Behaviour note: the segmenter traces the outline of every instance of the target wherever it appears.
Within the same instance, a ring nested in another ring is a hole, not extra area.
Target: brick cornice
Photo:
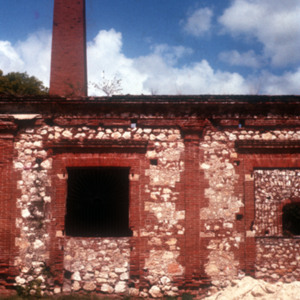
[[[143,152],[147,150],[148,141],[119,140],[93,140],[83,141],[63,140],[65,141],[53,142],[47,142],[44,147],[51,150],[55,153],[79,152],[90,152],[94,150],[99,151],[106,151],[113,152],[118,150],[123,152],[135,150],[133,151]]]
[[[299,153],[300,151],[300,140],[284,140],[280,141],[274,140],[267,141],[251,140],[240,140],[235,142],[235,147],[239,153],[294,153]]]

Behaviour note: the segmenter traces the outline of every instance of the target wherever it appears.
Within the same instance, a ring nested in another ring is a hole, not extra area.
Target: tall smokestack
[[[52,42],[51,70],[50,81],[50,88],[49,92],[51,95],[68,96],[87,96],[87,80],[86,57],[86,33],[85,10],[85,0],[54,0],[54,7],[53,31]]]

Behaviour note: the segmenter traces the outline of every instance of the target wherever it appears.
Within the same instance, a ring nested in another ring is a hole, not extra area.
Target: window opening
[[[245,120],[244,119],[240,119],[239,122],[238,128],[244,128],[245,126]]]
[[[282,223],[283,235],[289,236],[292,235],[300,235],[300,203],[290,203],[285,205],[284,204],[282,211]]]
[[[135,119],[131,120],[131,124],[130,127],[133,129],[137,127],[137,121],[138,120]]]
[[[236,214],[236,220],[240,221],[241,220],[243,219],[243,214]]]
[[[156,159],[150,159],[150,165],[156,165],[154,166],[158,165],[158,160]]]
[[[65,222],[66,235],[70,236],[85,237],[112,237],[131,236],[132,232],[129,228],[129,168],[107,167],[89,168],[67,168],[68,174],[67,200]]]

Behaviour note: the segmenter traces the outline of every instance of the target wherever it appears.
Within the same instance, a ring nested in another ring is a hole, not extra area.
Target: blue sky
[[[91,83],[101,83],[104,74],[105,80],[111,80],[115,77],[121,79],[122,93],[127,94],[300,94],[300,0],[132,0],[86,0],[87,20],[87,28],[88,78]],[[49,82],[53,0],[0,0],[0,67],[5,73],[13,71],[26,72],[39,78],[48,86]],[[89,95],[102,94],[90,84]]]

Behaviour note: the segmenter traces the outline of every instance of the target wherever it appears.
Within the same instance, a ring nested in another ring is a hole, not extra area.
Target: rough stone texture
[[[165,290],[165,294],[168,295],[168,289],[172,284],[172,277],[184,274],[184,267],[177,261],[181,251],[178,242],[184,231],[185,211],[176,209],[176,204],[179,194],[176,190],[176,183],[180,182],[181,174],[184,169],[184,164],[181,157],[185,147],[178,130],[144,129],[107,129],[99,127],[95,130],[87,127],[72,128],[50,127],[44,126],[35,132],[31,129],[20,135],[15,147],[20,155],[14,160],[14,167],[23,174],[17,185],[22,195],[17,202],[22,218],[17,219],[17,226],[22,234],[17,240],[17,244],[22,250],[15,261],[21,270],[18,285],[40,277],[51,285],[50,280],[43,273],[44,262],[48,259],[46,249],[49,242],[49,236],[44,229],[47,222],[46,208],[52,197],[47,195],[46,187],[51,185],[50,177],[47,175],[52,165],[52,158],[47,158],[47,153],[42,148],[45,138],[58,141],[65,139],[71,140],[96,139],[124,139],[153,140],[153,148],[146,153],[146,158],[158,161],[144,172],[149,178],[149,184],[145,185],[145,191],[149,198],[144,204],[145,214],[150,214],[157,220],[142,227],[140,231],[141,236],[147,238],[147,243],[150,251],[144,266],[148,273],[146,277],[152,286]],[[239,176],[235,171],[235,166],[232,159],[236,154],[232,141],[246,138],[263,139],[263,133],[248,131],[241,132],[231,131],[220,133],[207,131],[199,146],[204,153],[204,161],[198,164],[209,184],[204,193],[209,205],[201,209],[199,215],[205,229],[199,236],[210,238],[206,248],[209,252],[205,270],[206,274],[211,277],[215,285],[223,284],[226,280],[236,277],[239,271],[239,262],[235,254],[243,239],[243,234],[234,228],[235,216],[243,206],[242,197],[234,192]],[[101,240],[91,240],[69,239],[65,246],[64,269],[72,273],[71,290],[95,290],[97,286],[102,292],[126,293],[127,289],[125,284],[129,279],[129,245],[127,239]],[[257,273],[259,277],[269,276],[275,280],[274,267],[268,266],[257,267]],[[257,189],[256,204],[259,208],[259,198],[270,190],[278,196],[272,180],[266,189],[261,187]],[[281,175],[285,180],[284,186],[296,186],[290,181],[296,180],[295,171],[285,171],[290,173]],[[268,171],[256,171],[256,178],[270,178]],[[34,276],[25,272],[31,268],[34,254],[34,263],[41,267],[34,271]],[[265,255],[260,254],[262,245],[258,243],[258,266],[261,260],[267,262]],[[290,191],[278,188],[284,199],[290,195]],[[263,218],[257,215],[256,224]],[[294,135],[290,132],[288,137],[293,139]],[[257,210],[261,214],[265,213],[261,210]],[[32,252],[32,260],[28,254]],[[272,222],[279,223],[273,218]],[[280,135],[286,137],[281,131]],[[292,269],[297,270],[297,265]],[[37,163],[36,157],[40,158]],[[40,263],[38,258],[40,252]]]
[[[256,243],[257,250],[256,273],[256,278],[263,278],[272,281],[280,280],[286,282],[290,282],[300,279],[299,266],[299,246],[300,240],[296,237],[289,236],[283,237],[282,226],[282,207],[288,201],[294,199],[298,199],[300,195],[300,169],[289,170],[272,169],[270,170],[255,170],[254,174],[255,182],[255,199],[256,213],[254,227],[256,234],[259,238]]]
[[[18,150],[19,156],[14,162],[15,169],[21,170],[23,180],[18,182],[18,187],[21,191],[22,196],[18,202],[22,217],[17,220],[17,225],[21,230],[22,235],[17,239],[18,244],[23,250],[15,260],[21,271],[20,278],[28,282],[28,275],[21,270],[31,270],[32,261],[27,253],[40,253],[41,266],[49,259],[46,249],[49,242],[49,234],[43,234],[45,229],[42,225],[49,223],[45,215],[46,208],[51,202],[51,196],[46,193],[46,186],[51,187],[51,178],[48,173],[52,166],[52,158],[47,158],[45,150],[40,150],[43,146],[43,142],[49,140],[55,141],[70,140],[75,141],[85,139],[127,139],[131,136],[135,140],[151,140],[155,143],[153,149],[147,152],[146,157],[150,159],[158,159],[158,165],[150,165],[150,169],[144,171],[149,178],[149,184],[145,186],[145,191],[149,196],[149,200],[145,204],[145,212],[155,216],[156,221],[140,230],[140,235],[148,239],[148,246],[156,249],[151,251],[145,262],[145,266],[149,271],[148,279],[161,287],[170,286],[170,281],[159,280],[164,276],[182,275],[184,269],[177,260],[180,250],[176,236],[183,236],[184,232],[183,222],[185,218],[184,210],[176,210],[176,202],[179,193],[174,190],[176,182],[180,182],[180,173],[183,169],[183,164],[180,157],[184,147],[178,130],[142,129],[106,129],[99,127],[95,130],[87,127],[69,128],[43,126],[35,133],[33,129],[27,130],[33,135],[26,133],[20,136],[15,148]],[[112,288],[117,293],[127,293],[126,283],[129,279],[129,248],[128,239],[71,239],[66,240],[64,248],[64,270],[71,272],[71,281],[65,279],[71,290],[77,291],[81,289],[91,291],[99,287],[102,292],[112,293]],[[45,285],[44,289],[51,289],[51,280],[43,272],[42,268],[30,279],[34,280],[39,276],[44,276],[49,285]],[[40,219],[38,231],[36,227],[28,228],[35,225],[33,218]],[[29,232],[35,232],[34,238]],[[41,160],[36,161],[37,155]],[[161,250],[157,249],[158,245]],[[30,250],[31,246],[34,251]]]
[[[49,234],[47,231],[47,225],[50,221],[50,217],[47,213],[48,209],[48,203],[51,202],[51,197],[46,191],[52,186],[48,176],[48,171],[51,167],[52,158],[47,159],[47,153],[42,147],[42,137],[40,134],[41,128],[35,132],[31,129],[27,129],[21,133],[15,143],[15,148],[17,155],[14,160],[14,168],[20,172],[20,179],[17,183],[17,187],[20,195],[16,202],[16,206],[21,212],[21,216],[16,219],[16,228],[20,229],[20,234],[15,242],[17,247],[19,247],[19,254],[15,258],[14,264],[18,269],[20,278],[27,283],[18,284],[23,287],[30,282],[40,281],[47,282],[52,286],[52,282],[48,280],[47,267],[46,262],[49,258],[49,254],[46,250],[49,245]]]
[[[105,239],[103,238],[85,239],[75,238],[69,238],[66,243],[65,247],[64,268],[71,273],[73,282],[77,281],[80,285],[84,284],[82,289],[91,291],[99,287],[104,292],[110,293],[115,289],[115,293],[124,293],[127,291],[126,282],[121,279],[123,278],[129,280],[129,247],[128,238]]]
[[[203,298],[206,300],[229,300],[227,299],[238,300],[240,299],[245,300],[249,300],[260,299],[271,300],[275,299],[282,300],[293,300],[300,299],[300,282],[295,282],[288,284],[284,284],[280,282],[273,284],[268,283],[262,280],[256,280],[250,277],[246,277],[241,280],[237,280],[231,283],[231,285],[225,289],[211,296]]]
[[[236,277],[242,271],[239,260],[236,254],[241,245],[244,241],[244,236],[242,232],[238,232],[235,228],[236,216],[244,205],[243,200],[243,193],[236,193],[239,176],[236,172],[237,164],[236,166],[237,155],[233,141],[243,140],[297,139],[300,135],[294,131],[271,131],[267,134],[256,131],[249,130],[233,131],[217,132],[211,132],[207,131],[203,142],[199,144],[204,153],[204,162],[200,162],[200,167],[203,171],[204,175],[208,182],[208,188],[205,189],[205,197],[208,198],[208,206],[201,209],[200,213],[200,217],[203,222],[204,232],[200,232],[200,236],[204,238],[210,238],[207,247],[209,252],[208,257],[208,261],[205,266],[205,271],[212,279],[214,284],[218,285],[229,284],[228,280]],[[283,200],[292,196],[299,197],[299,170],[254,170],[255,184],[255,197],[256,215],[254,225],[254,229],[258,228],[262,231],[262,224],[268,224],[268,229],[270,226],[270,235],[278,234],[281,229],[278,226],[278,203],[279,199]],[[258,254],[258,260],[257,265],[264,264],[264,255]],[[266,273],[258,272],[260,278],[265,278]],[[270,276],[274,271],[269,266],[268,271]],[[262,243],[258,239],[257,243],[258,247],[262,247]],[[274,247],[280,243],[274,239]],[[272,200],[266,200],[265,198],[272,195]],[[293,245],[290,252],[294,253]],[[259,248],[258,253],[263,251]],[[256,236],[260,235],[258,230]],[[293,241],[288,243],[295,244]]]
[[[213,279],[216,284],[219,280],[232,278],[238,274],[239,262],[234,256],[235,249],[239,249],[241,240],[243,242],[243,235],[234,228],[235,216],[243,206],[242,195],[236,195],[235,188],[238,179],[233,162],[231,158],[235,152],[234,146],[231,140],[238,138],[236,132],[211,132],[207,131],[204,141],[199,145],[204,152],[204,162],[200,163],[200,167],[204,171],[204,175],[208,182],[209,187],[205,189],[205,196],[208,200],[208,207],[201,208],[200,215],[205,231],[200,233],[204,237],[210,237],[207,249],[209,250],[208,261],[205,267],[206,273]]]
[[[263,278],[269,281],[276,281],[291,282],[300,279],[300,258],[299,254],[300,248],[300,240],[296,238],[262,238],[258,239],[256,244],[257,250],[256,272],[255,274],[257,278]]]
[[[70,111],[68,102],[45,104],[40,103],[39,110],[45,110],[39,115],[22,115],[22,122],[14,116],[2,116],[0,126],[4,132],[0,137],[0,168],[2,179],[0,186],[2,197],[0,215],[1,228],[0,294],[4,288],[17,286],[30,295],[82,292],[92,292],[106,294],[119,294],[146,297],[177,296],[185,292],[200,294],[202,286],[211,283],[217,288],[231,284],[232,279],[253,272],[255,276],[272,281],[279,280],[289,282],[299,278],[299,245],[297,237],[283,237],[278,212],[283,199],[299,197],[299,160],[297,144],[300,139],[300,132],[297,124],[299,117],[273,114],[263,118],[248,114],[245,122],[258,122],[254,125],[239,127],[238,123],[245,114],[233,104],[224,104],[215,111],[234,110],[230,113],[203,115],[201,108],[194,114],[195,107],[173,107],[172,101],[158,108],[152,101],[147,113],[128,104],[112,103],[110,99],[102,103],[97,100],[85,103],[78,100],[71,101],[74,111]],[[129,237],[75,237],[65,236],[65,223],[68,167],[125,167],[130,169],[130,198],[129,221],[133,234]],[[23,106],[36,112],[35,102],[30,100]],[[8,119],[14,133],[7,135],[7,127],[1,127]],[[284,122],[295,122],[292,127],[284,128]],[[57,112],[54,116],[51,111],[56,104]],[[5,102],[0,109],[8,110]],[[270,234],[262,236],[267,228]],[[281,128],[275,128],[281,122]]]
[[[149,294],[154,298],[161,298],[162,296],[162,295],[161,291],[159,287],[155,285],[153,285],[149,291]]]
[[[255,201],[256,213],[254,226],[257,236],[281,236],[283,235],[281,223],[282,210],[282,204],[288,199],[296,199],[300,197],[300,170],[298,169],[290,170],[273,169],[269,170],[254,170],[255,188]]]

